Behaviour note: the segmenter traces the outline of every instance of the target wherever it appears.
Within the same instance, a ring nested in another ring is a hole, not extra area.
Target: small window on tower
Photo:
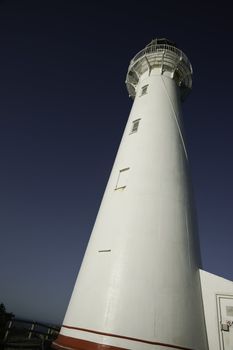
[[[138,120],[134,120],[132,123],[132,126],[130,134],[134,133],[138,131],[139,123],[140,123],[140,119],[136,119]]]
[[[130,170],[129,166],[128,168],[121,169],[119,172],[119,173],[116,186],[115,189],[116,190],[120,189],[124,189],[127,185],[128,182],[129,168]]]
[[[141,95],[139,96],[142,96],[146,94],[147,94],[148,87],[148,83],[147,85],[142,86],[141,91]]]

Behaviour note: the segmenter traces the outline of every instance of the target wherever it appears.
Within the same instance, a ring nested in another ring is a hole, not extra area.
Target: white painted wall
[[[221,329],[221,325],[218,304],[218,300],[219,296],[231,296],[233,301],[233,282],[220,277],[202,270],[200,270],[201,283],[203,299],[204,308],[206,324],[209,347],[209,350],[233,350],[232,344],[229,348],[225,345],[224,347],[224,337],[229,334],[222,333]],[[231,338],[233,333],[233,331],[231,328]]]
[[[167,74],[161,75],[159,70],[152,70],[151,75],[146,72],[140,77],[137,92],[119,149],[76,283],[64,321],[64,325],[120,335],[185,347],[195,350],[207,350],[199,275],[199,254],[196,237],[196,227],[193,213],[188,171],[188,162],[184,143],[179,90],[174,80]],[[94,334],[72,329],[62,328],[61,334],[68,336],[135,350],[160,349],[166,350],[170,348]],[[126,188],[115,190],[120,169],[128,168]],[[130,134],[133,120],[141,118],[137,133]],[[148,94],[140,97],[141,86],[148,85]],[[111,250],[107,252],[98,252],[101,250]]]

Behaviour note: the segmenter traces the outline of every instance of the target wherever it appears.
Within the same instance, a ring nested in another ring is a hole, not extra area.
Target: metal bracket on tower
[[[151,66],[146,55],[144,57],[146,61],[148,67],[149,73],[149,77],[151,73]]]
[[[133,67],[133,71],[137,77],[138,81],[139,80],[140,76],[134,68]]]
[[[163,51],[163,53],[161,61],[161,75],[163,75],[164,69],[163,71],[164,61],[165,51]]]
[[[178,69],[179,64],[182,60],[183,59],[182,56],[179,56],[179,57],[174,67],[174,71],[173,69],[171,77],[174,78],[174,75],[175,73]]]

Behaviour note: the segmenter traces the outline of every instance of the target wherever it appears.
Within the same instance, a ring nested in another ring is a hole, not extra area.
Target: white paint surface
[[[158,342],[180,346],[195,350],[206,350],[207,346],[199,274],[199,250],[196,237],[196,226],[193,212],[188,170],[188,163],[183,134],[180,100],[180,92],[177,82],[173,79],[174,73],[156,68],[146,70],[139,78],[136,95],[119,149],[76,283],[64,321],[64,325],[81,328],[154,342]],[[85,332],[62,328],[61,333],[65,335],[135,350],[162,349],[171,349],[164,346],[159,346],[136,342],[109,336],[100,336]],[[116,190],[120,169],[131,168],[127,172],[126,187]],[[137,132],[131,134],[132,122],[140,118],[140,124]],[[147,93],[141,97],[141,87],[148,84]],[[98,253],[105,249],[112,250],[107,253]]]
[[[200,270],[201,282],[204,308],[206,323],[207,332],[209,345],[209,350],[233,350],[233,327],[230,322],[233,322],[233,316],[229,315],[229,308],[228,309],[228,316],[226,311],[226,307],[232,307],[233,310],[233,282],[212,274],[205,271]],[[229,325],[229,331],[224,331],[222,327],[228,323]]]

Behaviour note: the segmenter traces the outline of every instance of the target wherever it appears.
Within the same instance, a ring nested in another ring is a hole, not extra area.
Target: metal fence
[[[56,326],[28,320],[18,319],[13,318],[6,324],[2,341],[0,343],[0,349],[8,350],[9,349],[42,349],[40,350],[50,349],[50,345],[54,339],[55,340],[58,335],[60,327]]]

